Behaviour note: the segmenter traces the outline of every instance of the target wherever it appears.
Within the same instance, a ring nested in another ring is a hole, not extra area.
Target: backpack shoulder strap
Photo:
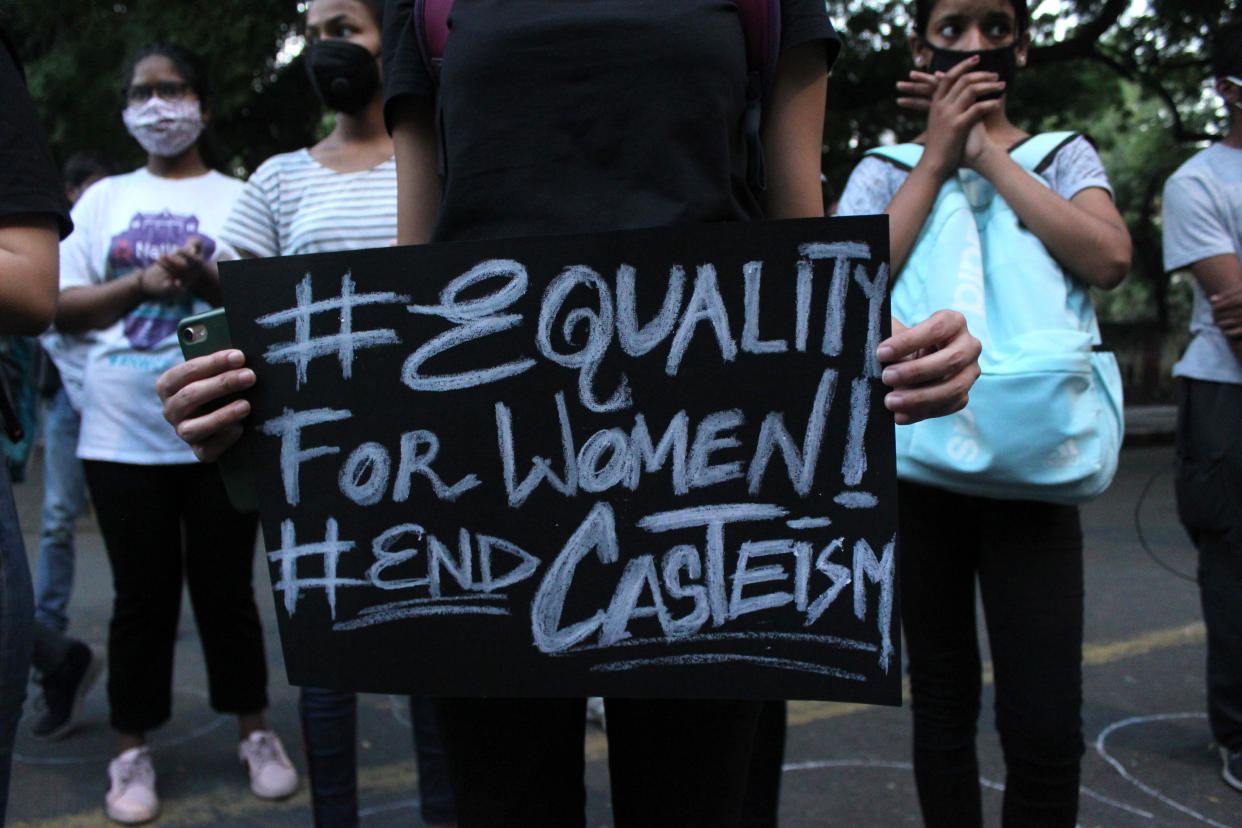
[[[779,0],[737,0],[737,6],[743,29],[746,46],[748,70],[759,74],[762,96],[766,99],[774,81],[780,41],[781,21]]]
[[[912,170],[921,157],[923,150],[922,145],[911,143],[875,147],[864,154],[882,159],[891,164],[907,171]]]
[[[449,32],[448,20],[453,4],[453,0],[415,0],[413,15],[424,65],[432,79],[438,79],[438,65],[444,54]]]
[[[1080,136],[1080,132],[1064,131],[1055,131],[1031,136],[1010,149],[1010,156],[1021,166],[1031,172],[1040,174],[1052,164],[1058,152],[1068,144]]]
[[[766,102],[775,79],[780,37],[780,0],[737,0],[738,17],[742,27],[746,49],[747,71],[746,107],[743,118],[747,158],[747,181],[753,191],[760,192],[766,189],[766,171],[760,135]]]

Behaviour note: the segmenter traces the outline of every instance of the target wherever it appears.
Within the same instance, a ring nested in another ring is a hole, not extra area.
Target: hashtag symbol
[[[269,363],[294,363],[296,370],[296,381],[299,388],[306,381],[309,362],[318,357],[334,355],[338,358],[343,378],[350,379],[356,350],[400,343],[396,333],[388,328],[360,331],[353,330],[353,309],[360,306],[378,304],[409,304],[409,297],[391,292],[355,293],[351,273],[347,272],[342,278],[340,295],[329,299],[314,301],[310,276],[309,272],[295,289],[296,307],[261,316],[256,321],[267,328],[294,322],[294,341],[275,344],[269,347],[264,356]],[[323,336],[312,336],[311,323],[313,315],[326,313],[339,314],[339,332]]]
[[[268,553],[269,562],[280,564],[280,578],[273,586],[274,591],[283,592],[285,610],[291,617],[294,613],[300,593],[305,589],[324,589],[328,600],[332,619],[336,620],[336,590],[342,586],[358,586],[368,584],[367,580],[342,578],[337,576],[337,567],[340,556],[354,547],[353,541],[339,541],[338,525],[335,519],[330,518],[326,520],[325,539],[321,542],[298,545],[293,521],[286,519],[281,523],[281,548]],[[297,562],[303,558],[321,558],[323,577],[299,577]]]

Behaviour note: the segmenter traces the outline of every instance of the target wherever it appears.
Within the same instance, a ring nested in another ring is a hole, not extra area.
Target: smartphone
[[[232,347],[225,311],[218,308],[186,317],[178,324],[178,339],[183,354],[187,360]],[[217,462],[230,502],[239,512],[254,512],[259,508],[253,473],[248,456],[240,444],[234,444],[221,455]],[[205,405],[204,410],[212,410],[237,399],[239,395],[230,395]]]

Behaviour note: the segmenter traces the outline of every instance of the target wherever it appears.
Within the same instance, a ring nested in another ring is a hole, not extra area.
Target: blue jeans
[[[62,386],[47,405],[44,420],[44,437],[45,441],[42,525],[35,581],[35,610],[37,621],[54,630],[62,632],[68,627],[67,607],[73,585],[75,552],[74,537],[76,520],[86,506],[86,484],[81,461],[76,455],[80,417]]]
[[[356,694],[311,687],[302,687],[299,704],[311,791],[315,828],[353,828],[358,825],[358,803],[356,767]],[[409,701],[418,768],[421,817],[425,825],[441,825],[455,823],[456,817],[444,755],[432,710],[427,698],[412,696]]]
[[[29,570],[7,471],[0,467],[0,826],[4,823],[7,804],[11,761],[17,726],[22,714],[30,668],[33,615],[33,598]]]

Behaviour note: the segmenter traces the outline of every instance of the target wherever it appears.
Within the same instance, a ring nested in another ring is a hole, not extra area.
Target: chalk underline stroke
[[[678,667],[728,663],[741,663],[754,664],[792,671],[811,673],[864,683],[868,678],[861,674],[813,663],[773,657],[724,653],[688,653],[684,654],[602,663],[589,668],[591,672],[623,672],[640,668],[664,666]]]
[[[332,631],[349,631],[416,617],[452,615],[511,615],[510,610],[504,607],[490,606],[477,602],[505,598],[501,594],[428,599],[413,599],[368,607],[352,620],[333,623]]]
[[[737,640],[758,641],[801,641],[827,645],[843,649],[867,652],[875,652],[879,649],[878,644],[835,636],[804,633],[784,633],[750,631],[746,632],[716,633],[678,637],[642,637],[628,638],[615,643],[578,646],[569,651],[554,653],[555,657],[567,657],[589,652],[624,647],[676,644],[683,645],[717,641]]]

